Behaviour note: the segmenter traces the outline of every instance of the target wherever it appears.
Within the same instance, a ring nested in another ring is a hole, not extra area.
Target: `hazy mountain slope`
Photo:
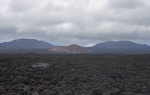
[[[54,46],[48,43],[43,41],[39,41],[35,39],[18,39],[16,40],[15,40],[8,42],[1,43],[0,46],[1,49],[47,49],[52,47]]]
[[[113,41],[109,41],[101,43],[95,45],[95,46],[92,47],[95,48],[130,48],[131,47],[142,48],[145,47],[143,48],[148,47],[150,47],[148,45],[144,45],[136,43],[129,41],[115,41],[117,42]]]
[[[109,41],[101,43],[95,45],[92,47],[90,48],[96,52],[94,53],[150,53],[150,46],[146,45],[144,45],[136,43],[129,41],[115,41],[117,42],[113,41]]]

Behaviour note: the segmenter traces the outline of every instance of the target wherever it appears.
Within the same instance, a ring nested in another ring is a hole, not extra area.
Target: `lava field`
[[[101,54],[73,54],[36,54],[32,54],[0,54],[0,95],[150,95],[150,55],[128,55],[116,54],[118,55],[110,54],[105,55]]]

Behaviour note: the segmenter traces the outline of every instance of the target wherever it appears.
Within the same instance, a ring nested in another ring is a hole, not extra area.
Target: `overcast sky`
[[[40,40],[43,40],[55,45],[68,45],[73,43],[86,46],[92,45],[103,41],[112,40],[130,40],[142,42],[146,43],[150,43],[150,0],[0,0],[0,42],[9,41],[14,39],[23,38],[32,38]]]

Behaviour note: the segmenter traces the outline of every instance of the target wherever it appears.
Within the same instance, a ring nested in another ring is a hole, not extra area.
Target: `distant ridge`
[[[41,41],[34,39],[29,39],[21,38],[23,39],[18,39],[8,42],[0,43],[0,49],[47,49],[53,47],[53,45],[43,41]]]
[[[93,46],[94,48],[98,48],[102,47],[107,48],[124,48],[135,47],[139,47],[137,48],[142,47],[150,47],[148,45],[144,45],[132,42],[133,41],[105,41],[107,42],[100,43]]]
[[[131,41],[108,41],[101,43],[97,44],[92,47],[91,46],[92,50],[93,50],[97,53],[128,53],[126,54],[131,53],[150,53],[150,46],[143,44],[145,45],[141,44],[135,43]]]
[[[83,53],[92,53],[93,51],[87,48],[79,46],[80,45],[73,44],[69,46],[61,46],[52,48],[48,51],[51,51],[61,53],[70,53],[74,54]]]
[[[41,41],[34,39],[29,39],[21,38],[23,39],[18,39],[8,42],[0,43],[0,53],[44,53],[53,54],[58,53],[64,54],[62,53],[73,54],[119,54],[117,53],[126,54],[150,54],[150,46],[143,44],[133,43],[135,42],[129,41],[108,41],[101,43],[99,43],[91,47],[84,47],[74,44],[67,46],[54,46],[51,44],[47,42]]]

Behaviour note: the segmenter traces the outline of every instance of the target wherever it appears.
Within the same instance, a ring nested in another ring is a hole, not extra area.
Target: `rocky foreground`
[[[150,95],[150,55],[51,55],[29,54],[17,54],[13,55],[5,54],[1,54],[0,57],[0,95]]]

